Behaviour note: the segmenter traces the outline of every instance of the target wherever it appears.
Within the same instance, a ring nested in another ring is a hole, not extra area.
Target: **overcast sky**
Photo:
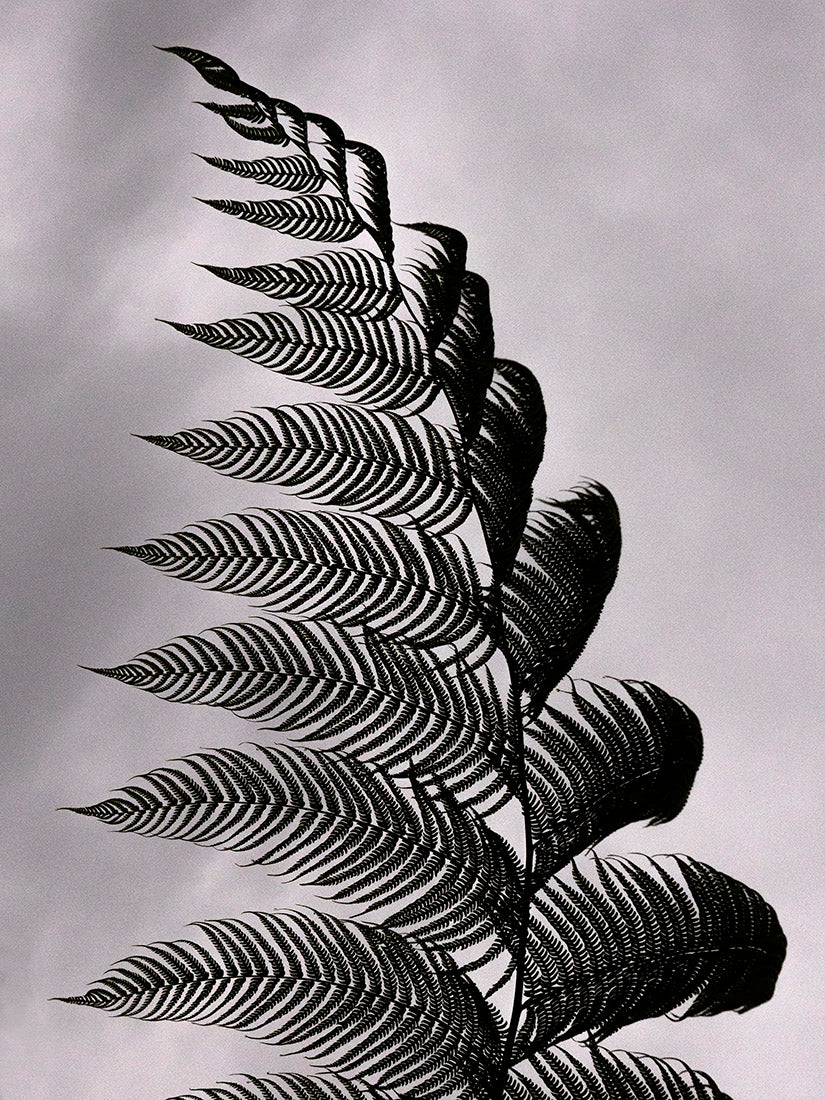
[[[239,1072],[277,1068],[278,1056],[235,1035],[178,1024],[149,1025],[47,1002],[48,995],[78,992],[137,943],[179,937],[188,921],[284,904],[289,895],[265,876],[239,872],[228,855],[119,835],[52,807],[90,801],[171,756],[248,736],[231,715],[169,705],[76,668],[116,662],[173,636],[243,615],[238,602],[169,580],[99,546],[134,541],[264,499],[261,493],[151,448],[127,434],[170,431],[290,396],[261,368],[184,341],[151,317],[208,320],[255,306],[188,262],[265,262],[271,235],[229,221],[189,197],[228,194],[226,182],[188,152],[245,155],[219,121],[191,103],[211,95],[192,70],[150,44],[188,44],[220,55],[252,83],[341,122],[348,136],[373,143],[387,158],[395,219],[443,221],[467,233],[471,266],[490,280],[499,354],[526,362],[542,381],[549,413],[548,448],[538,487],[546,496],[590,475],[611,487],[622,510],[625,543],[620,578],[579,671],[651,679],[690,703],[703,721],[707,755],[686,811],[668,827],[621,832],[603,850],[685,851],[755,886],[776,906],[790,941],[788,958],[774,1002],[742,1017],[639,1024],[616,1037],[616,1045],[683,1057],[741,1100],[794,1100],[822,1095],[822,848],[822,435],[825,280],[825,17],[820,4],[759,2],[494,2],[294,0],[224,4],[51,2],[47,5],[6,4],[2,71],[5,187],[3,587],[5,606],[5,899],[2,1021],[6,1038],[0,1097],[40,1100],[153,1100]]]

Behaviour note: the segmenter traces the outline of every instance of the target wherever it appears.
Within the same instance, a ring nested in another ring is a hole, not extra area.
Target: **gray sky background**
[[[181,935],[187,921],[280,905],[291,896],[263,875],[237,871],[229,855],[119,835],[51,807],[93,801],[134,774],[204,745],[232,744],[251,733],[230,715],[170,705],[83,672],[76,664],[110,664],[179,634],[243,616],[242,603],[175,582],[98,546],[141,539],[265,499],[261,493],[150,448],[127,433],[172,431],[236,409],[291,399],[291,391],[262,369],[183,340],[150,318],[213,319],[257,306],[187,262],[251,263],[272,257],[272,234],[239,225],[190,200],[190,195],[246,194],[187,153],[248,154],[219,121],[190,102],[211,96],[194,72],[149,44],[190,44],[222,56],[250,82],[338,120],[349,136],[373,143],[387,158],[395,219],[442,221],[465,231],[472,267],[490,279],[499,353],[528,363],[542,381],[549,411],[548,447],[538,489],[546,495],[592,475],[611,487],[621,506],[626,542],[619,580],[579,672],[651,679],[691,703],[703,721],[707,754],[688,808],[670,826],[622,832],[604,850],[686,851],[757,887],[779,910],[791,947],[774,1002],[742,1017],[640,1024],[617,1035],[614,1045],[683,1057],[741,1100],[790,1100],[821,1095],[823,852],[821,703],[823,318],[825,275],[825,18],[819,3],[725,2],[363,2],[55,3],[7,5],[4,23],[5,316],[3,589],[5,606],[4,884],[2,1028],[6,1039],[0,1093],[9,1100],[153,1100],[239,1072],[277,1068],[276,1053],[218,1029],[120,1020],[46,1001],[48,995],[79,992],[134,944]]]

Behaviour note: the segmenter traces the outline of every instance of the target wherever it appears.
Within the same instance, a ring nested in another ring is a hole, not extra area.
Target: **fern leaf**
[[[533,374],[520,364],[507,360],[495,359],[492,379],[483,406],[480,430],[467,454],[475,492],[475,500],[486,535],[493,565],[499,580],[506,579],[517,553],[532,500],[532,483],[542,458],[546,425],[546,416],[540,388]]]
[[[528,939],[527,980],[529,995],[519,1047],[522,1056],[588,1030],[597,1040],[634,1021],[679,1010],[678,1018],[748,1010],[770,998],[785,954],[785,939],[773,909],[753,890],[706,865],[682,856],[659,857],[637,862],[622,858],[594,859],[597,883],[587,878],[574,865],[569,881],[557,878],[536,896]]]
[[[349,199],[381,248],[382,254],[387,261],[393,261],[393,240],[387,184],[386,164],[382,155],[372,147],[359,142],[347,141],[345,148]]]
[[[391,260],[393,247],[385,161],[379,152],[360,142],[346,141],[339,127],[323,116],[305,114],[293,105],[270,97],[242,81],[235,72],[218,59],[194,50],[176,48],[170,51],[190,62],[210,84],[248,99],[250,103],[239,105],[203,104],[219,115],[237,132],[249,139],[284,145],[291,141],[308,153],[312,144],[318,168],[335,186],[371,232],[387,260]]]
[[[224,748],[196,754],[142,776],[108,800],[72,811],[95,818],[121,831],[198,843],[250,854],[252,863],[327,890],[334,899],[375,909],[396,906],[381,922],[429,946],[451,951],[472,948],[484,941],[513,948],[518,930],[517,914],[522,872],[510,847],[472,812],[444,793],[438,799],[416,782],[407,798],[389,777],[351,757],[305,749],[257,746],[244,752]]]
[[[284,146],[290,143],[290,138],[279,120],[277,113],[266,100],[256,100],[254,103],[231,105],[203,101],[202,106],[221,117],[231,129],[247,139],[259,141],[278,146]]]
[[[280,730],[327,747],[348,751],[397,775],[408,775],[412,767],[423,778],[436,776],[453,791],[489,811],[507,797],[507,782],[512,769],[513,704],[501,701],[492,672],[486,667],[474,670],[459,662],[446,677],[443,660],[423,648],[412,650],[369,633],[365,641],[331,624],[292,622],[266,618],[258,622],[228,624],[197,635],[184,636],[121,665],[93,671],[175,702],[222,707],[255,722],[275,722]]]
[[[468,516],[472,505],[460,475],[461,459],[459,445],[453,434],[420,418],[407,418],[351,406],[300,404],[245,412],[226,421],[165,436],[142,436],[149,442],[207,465],[227,476],[274,484],[316,502],[360,510],[384,518],[409,519],[434,534],[446,534],[458,527]]]
[[[258,913],[245,920],[233,919],[198,923],[209,946],[186,940],[149,946],[147,953],[120,961],[83,996],[60,999],[124,1015],[156,1020],[185,1020],[237,1029],[255,1038],[280,1043],[334,1070],[367,1078],[383,1088],[415,1088],[417,1096],[434,1100],[460,1095],[470,1100],[476,1087],[482,1096],[500,1058],[499,1022],[476,989],[447,958],[416,948],[395,932],[376,927],[362,927],[319,913]]]
[[[224,592],[266,599],[266,606],[281,613],[328,619],[347,625],[367,624],[382,634],[425,646],[454,645],[458,654],[481,653],[482,661],[493,651],[484,620],[482,591],[471,555],[463,542],[419,533],[417,538],[390,522],[335,513],[263,509],[191,525],[186,529],[137,546],[113,547],[175,577]]]
[[[450,402],[463,438],[468,445],[473,442],[480,426],[485,396],[493,374],[494,337],[489,305],[489,291],[485,280],[471,272],[465,272],[462,278],[458,308],[448,330],[435,351],[434,368],[439,381]]]
[[[244,1075],[242,1082],[224,1082],[211,1088],[204,1088],[169,1099],[171,1100],[393,1100],[397,1093],[392,1095],[361,1082],[330,1074],[310,1076],[298,1074],[277,1074],[264,1078]]]
[[[231,283],[262,292],[270,297],[298,307],[304,306],[359,316],[372,320],[386,318],[400,302],[400,291],[391,267],[364,249],[340,249],[306,257],[296,258],[277,265],[262,265],[245,268],[231,268],[203,265],[207,270]]]
[[[294,309],[289,313],[263,313],[206,324],[167,323],[185,335],[219,349],[227,350],[292,378],[329,388],[364,405],[417,412],[427,407],[436,396],[422,336],[412,325],[393,318],[369,321],[336,313],[305,309]]]
[[[530,1079],[521,1072],[511,1072],[505,1100],[730,1100],[708,1075],[693,1070],[679,1061],[592,1046],[588,1057],[559,1047],[532,1058],[531,1063],[537,1080]]]
[[[170,53],[191,64],[206,82],[217,89],[247,98],[266,98],[264,93],[241,80],[236,71],[219,58],[199,50],[188,47],[157,47],[164,52]]]
[[[504,625],[509,650],[530,700],[533,715],[539,712],[550,690],[566,675],[580,654],[595,625],[616,576],[621,543],[618,510],[611,494],[602,485],[591,483],[574,491],[570,499],[541,502],[544,506],[531,513],[512,572],[502,590]]]
[[[412,253],[397,264],[399,279],[405,291],[405,300],[425,330],[430,347],[436,348],[444,337],[458,310],[465,267],[467,244],[466,238],[459,231],[445,226],[423,222],[407,224],[403,227],[416,233],[416,244]]]
[[[625,824],[649,818],[650,825],[670,821],[684,807],[702,756],[702,738],[698,720],[687,706],[651,683],[618,681],[622,694],[594,683],[589,685],[595,702],[572,684],[573,715],[560,706],[567,693],[556,692],[551,698],[560,705],[546,708],[540,717],[525,729],[525,759],[530,796],[535,853],[534,880],[541,885],[574,857]]]
[[[269,157],[252,160],[240,160],[231,158],[200,156],[206,163],[220,170],[260,184],[275,187],[297,194],[312,194],[320,190],[326,181],[326,177],[314,160],[303,155]]]
[[[199,199],[206,205],[221,212],[269,229],[298,238],[326,242],[346,242],[357,236],[365,227],[348,203],[336,196],[305,194],[288,199],[274,200],[246,201],[225,199]]]
[[[341,127],[331,119],[319,114],[307,113],[305,119],[307,128],[308,146],[311,154],[328,180],[341,196],[346,197],[348,193],[348,188],[345,147],[346,139]]]
[[[274,98],[241,80],[233,69],[220,59],[198,50],[186,47],[172,47],[164,49],[190,63],[211,86],[250,100],[245,113],[231,114],[227,121],[235,130],[247,138],[270,141],[276,144],[285,144],[290,141],[298,145],[302,150],[306,150],[306,126],[303,114],[295,105],[283,100]],[[226,105],[218,104],[203,104],[221,114]],[[275,135],[283,134],[281,141],[264,136],[270,127]],[[244,119],[248,124],[248,132],[244,125]],[[255,112],[260,112],[260,122]],[[264,135],[258,133],[259,128]]]

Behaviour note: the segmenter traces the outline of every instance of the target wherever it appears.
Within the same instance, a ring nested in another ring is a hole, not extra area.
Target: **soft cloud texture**
[[[111,663],[175,635],[240,616],[238,602],[177,584],[97,546],[139,539],[267,498],[132,440],[128,433],[173,430],[234,409],[289,399],[291,391],[257,367],[192,345],[150,321],[154,315],[203,320],[254,307],[187,262],[251,263],[272,253],[265,231],[232,224],[188,198],[230,192],[188,149],[214,154],[236,147],[219,122],[189,102],[205,94],[194,72],[149,44],[190,44],[221,55],[250,81],[331,117],[386,154],[395,217],[455,224],[469,236],[472,268],[490,278],[499,352],[530,364],[543,382],[551,425],[539,489],[550,494],[589,474],[608,483],[622,507],[626,543],[619,581],[580,672],[650,678],[688,701],[703,719],[707,756],[686,811],[659,830],[626,830],[605,848],[686,851],[759,888],[778,909],[791,945],[775,1001],[741,1018],[636,1024],[616,1044],[686,1058],[741,1100],[788,1100],[821,1094],[823,852],[821,715],[823,334],[825,19],[818,4],[613,2],[352,4],[341,1],[127,4],[58,0],[44,8],[10,4],[4,23],[5,303],[4,501],[6,872],[3,1026],[7,1046],[0,1095],[38,1100],[151,1100],[240,1071],[276,1068],[278,1055],[235,1036],[178,1025],[115,1020],[46,1001],[49,995],[78,991],[136,943],[179,936],[186,921],[286,903],[293,895],[264,876],[237,872],[229,856],[112,834],[51,807],[90,800],[172,755],[238,739],[234,718],[166,704],[77,670],[76,663]]]

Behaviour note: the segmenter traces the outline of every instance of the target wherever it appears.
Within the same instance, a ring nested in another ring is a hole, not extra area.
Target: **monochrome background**
[[[54,0],[42,5],[8,2],[3,18],[4,328],[3,445],[4,736],[1,1096],[13,1100],[155,1100],[238,1073],[280,1068],[278,1052],[221,1030],[120,1020],[46,999],[80,991],[135,944],[181,936],[188,921],[289,904],[298,894],[262,874],[238,871],[231,855],[117,834],[53,807],[94,802],[135,774],[205,745],[233,744],[248,733],[231,715],[170,705],[75,667],[115,663],[167,639],[244,615],[240,602],[173,581],[99,546],[140,540],[272,497],[149,447],[128,433],[163,433],[294,394],[257,366],[186,341],[151,319],[213,320],[257,305],[188,262],[265,263],[272,237],[192,202],[189,195],[244,194],[188,153],[250,155],[219,121],[190,102],[214,95],[188,66],[150,45],[192,45],[221,56],[252,83],[339,121],[348,136],[374,144],[387,158],[395,219],[445,222],[467,233],[470,266],[490,280],[499,354],[526,362],[541,379],[549,411],[548,451],[536,488],[547,496],[591,475],[611,487],[623,513],[624,549],[618,582],[578,672],[650,679],[692,704],[704,723],[706,757],[687,808],[670,826],[622,831],[601,850],[685,851],[758,888],[777,908],[789,939],[789,956],[773,1002],[741,1017],[639,1023],[616,1036],[613,1045],[682,1057],[741,1100],[794,1100],[822,1095],[823,742],[821,728],[823,306],[825,279],[825,16],[817,2],[591,0],[381,3],[371,0],[244,0],[231,4]]]

